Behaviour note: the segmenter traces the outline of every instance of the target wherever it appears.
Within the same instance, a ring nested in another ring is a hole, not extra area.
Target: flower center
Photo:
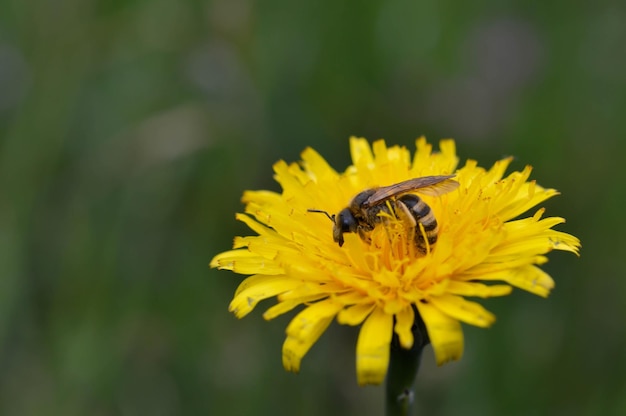
[[[381,219],[381,224],[377,225],[370,234],[370,250],[375,253],[378,258],[379,266],[400,274],[404,273],[405,268],[419,258],[431,252],[431,246],[428,241],[423,225],[404,209],[392,202],[387,202],[388,211],[383,210],[378,214]],[[425,242],[426,252],[417,244],[418,239]]]

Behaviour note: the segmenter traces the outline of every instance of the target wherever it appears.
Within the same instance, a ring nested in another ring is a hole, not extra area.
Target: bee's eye
[[[357,224],[356,220],[350,211],[345,209],[339,213],[338,217],[337,222],[342,232],[356,232]]]
[[[352,214],[348,208],[345,208],[336,215],[335,219],[335,223],[333,229],[333,235],[334,241],[338,243],[340,247],[344,244],[343,234],[349,232],[354,232],[358,229],[357,221],[353,214]]]

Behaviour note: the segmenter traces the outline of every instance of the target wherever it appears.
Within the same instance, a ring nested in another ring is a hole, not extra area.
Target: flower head
[[[274,165],[275,178],[282,188],[282,193],[267,191],[246,191],[243,196],[246,212],[235,216],[258,235],[234,238],[234,249],[216,255],[210,266],[250,275],[240,284],[229,308],[239,319],[251,312],[259,301],[275,296],[278,302],[263,314],[268,320],[300,306],[305,306],[288,325],[283,350],[283,364],[287,370],[298,372],[303,357],[335,318],[339,323],[361,327],[356,348],[357,377],[359,384],[377,384],[383,381],[388,367],[391,341],[394,332],[403,348],[410,349],[414,342],[412,327],[418,312],[425,325],[438,364],[459,359],[464,351],[461,322],[486,328],[495,321],[494,315],[468,297],[484,298],[509,294],[514,286],[546,298],[554,284],[553,279],[538,267],[547,261],[545,254],[554,249],[578,253],[580,242],[574,236],[551,229],[565,220],[558,217],[542,218],[545,209],[538,209],[531,216],[521,217],[525,212],[558,193],[553,189],[545,189],[529,179],[531,167],[504,176],[511,159],[500,160],[489,169],[480,168],[475,160],[469,160],[459,169],[454,140],[441,140],[439,152],[434,152],[424,138],[417,139],[417,150],[412,158],[408,149],[397,146],[389,147],[381,140],[370,145],[365,139],[350,138],[353,164],[342,173],[335,171],[314,149],[308,148],[302,153],[302,162],[290,164],[280,161]],[[345,242],[341,247],[333,240],[333,226],[326,217],[310,209],[337,213],[347,206],[353,197],[364,190],[431,175],[453,175],[459,187],[437,196],[419,195],[432,211],[438,224],[437,241],[431,247],[427,242],[425,252],[416,245],[416,234],[425,236],[424,225],[401,212],[392,195],[377,215],[380,219],[371,231],[342,234]]]

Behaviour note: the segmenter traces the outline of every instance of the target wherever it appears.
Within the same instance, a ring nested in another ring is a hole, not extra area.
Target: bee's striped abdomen
[[[438,234],[438,226],[437,221],[430,207],[420,198],[416,195],[412,194],[408,194],[403,196],[399,199],[407,208],[415,220],[417,224],[421,224],[424,230],[423,234],[417,225],[416,229],[415,238],[417,248],[425,254],[428,250],[427,246],[430,246],[431,251],[437,240]],[[428,244],[425,242],[427,238]]]

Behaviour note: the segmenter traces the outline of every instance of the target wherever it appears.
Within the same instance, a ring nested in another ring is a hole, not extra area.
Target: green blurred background
[[[437,368],[428,348],[417,383],[418,412],[427,415],[626,415],[626,220],[626,173],[622,170],[626,159],[626,7],[624,1],[504,1],[452,2],[423,1],[149,0],[0,0],[0,415],[379,415],[382,411],[382,387],[357,388],[353,353],[358,329],[333,325],[306,357],[299,376],[282,370],[280,351],[289,315],[268,323],[260,315],[270,301],[239,322],[226,309],[242,276],[208,269],[211,256],[230,247],[233,235],[249,234],[234,218],[243,189],[279,189],[272,179],[271,163],[279,159],[295,162],[304,146],[314,146],[339,170],[349,164],[348,136],[357,135],[414,148],[414,139],[423,133],[435,144],[441,137],[455,137],[461,159],[475,158],[485,167],[504,156],[515,155],[515,170],[532,163],[536,180],[563,193],[546,204],[548,215],[567,217],[562,229],[583,239],[582,257],[555,251],[545,268],[558,284],[548,301],[517,290],[511,297],[482,301],[499,319],[489,330],[465,326],[466,350],[462,361]]]

